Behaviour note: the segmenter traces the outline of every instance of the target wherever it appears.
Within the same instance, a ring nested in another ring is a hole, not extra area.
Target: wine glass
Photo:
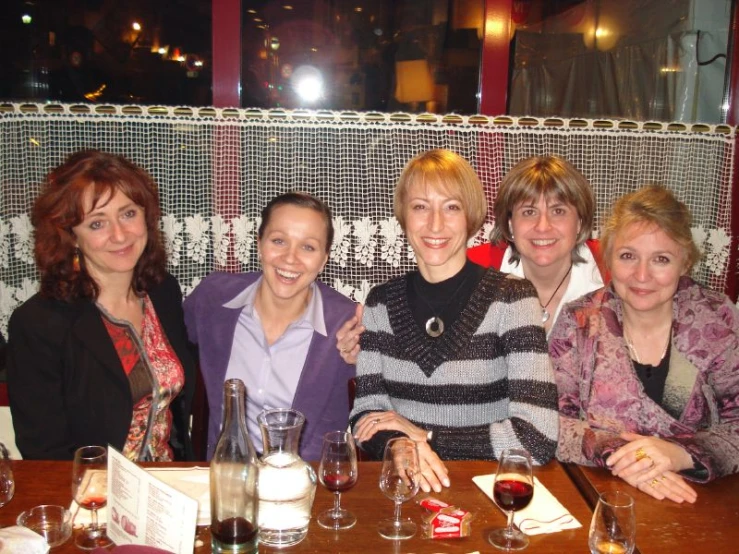
[[[589,534],[589,547],[592,554],[631,554],[635,546],[635,537],[636,529],[633,497],[624,492],[614,491],[601,494],[592,518]]]
[[[344,431],[331,431],[324,434],[318,477],[321,483],[330,491],[334,492],[334,505],[332,509],[325,510],[318,516],[317,521],[320,526],[329,529],[348,529],[354,526],[357,520],[356,516],[348,510],[341,508],[340,503],[341,492],[349,489],[356,483],[358,475],[357,456],[355,444],[351,434]]]
[[[506,528],[493,530],[489,535],[488,540],[493,546],[505,550],[522,550],[528,546],[529,541],[525,534],[514,528],[513,521],[514,512],[521,510],[529,504],[533,496],[534,489],[533,485],[532,462],[530,455],[526,450],[518,449],[507,449],[502,452],[495,477],[493,491],[496,504],[504,511],[508,513],[508,522]]]
[[[99,547],[107,547],[113,542],[108,538],[104,527],[98,525],[97,510],[105,506],[107,502],[107,451],[105,447],[99,446],[86,446],[78,448],[75,452],[73,464],[72,493],[74,499],[80,507],[91,510],[91,525],[76,537],[76,545],[83,550],[92,550]]]
[[[8,451],[4,444],[0,443],[0,508],[6,504],[13,498],[15,490],[15,483]]]
[[[415,442],[405,437],[398,437],[388,441],[385,448],[383,462],[379,482],[379,486],[383,493],[395,503],[393,518],[382,519],[378,525],[378,532],[384,538],[396,540],[412,538],[416,532],[416,524],[408,518],[401,520],[401,504],[417,494],[419,487],[420,467],[418,451]]]

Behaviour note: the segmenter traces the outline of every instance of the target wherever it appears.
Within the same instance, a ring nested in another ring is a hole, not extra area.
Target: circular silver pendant
[[[550,316],[549,312],[545,309],[542,309],[542,321],[543,323],[547,322],[550,317]]]
[[[427,334],[432,337],[436,338],[442,335],[444,331],[444,324],[442,320],[438,317],[435,316],[428,319],[425,324],[425,329]]]

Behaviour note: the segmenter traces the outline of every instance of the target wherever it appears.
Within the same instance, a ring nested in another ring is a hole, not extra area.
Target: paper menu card
[[[190,497],[198,501],[198,511],[197,526],[210,526],[209,467],[195,467],[183,467],[145,468],[148,473]],[[73,500],[69,510],[74,514],[74,524],[87,525],[91,522],[90,510],[81,509]],[[104,506],[98,510],[99,521],[107,521],[107,510]],[[100,472],[105,475],[105,471]]]
[[[139,467],[113,448],[108,447],[108,470],[107,474],[108,500],[107,534],[117,545],[130,544],[154,546],[179,554],[193,554],[198,508],[198,501],[168,484],[164,483],[144,469]]]
[[[210,513],[210,472],[209,467],[196,467],[188,467],[146,468],[147,472],[161,481],[171,486],[175,489],[198,501],[198,507],[197,526],[209,526],[211,522]]]

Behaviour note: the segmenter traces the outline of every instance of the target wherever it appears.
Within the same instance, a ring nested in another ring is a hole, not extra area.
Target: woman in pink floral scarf
[[[739,310],[725,295],[704,288],[688,276],[700,255],[691,235],[689,210],[668,190],[658,186],[647,186],[618,200],[604,230],[602,240],[604,258],[612,277],[611,284],[565,306],[550,335],[550,351],[559,393],[560,433],[557,456],[560,460],[609,468],[613,474],[655,498],[694,502],[698,494],[686,481],[704,482],[739,471]]]

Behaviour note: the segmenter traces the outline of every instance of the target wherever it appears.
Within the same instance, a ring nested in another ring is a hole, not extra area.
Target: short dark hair
[[[140,294],[163,280],[166,270],[166,255],[159,227],[160,211],[158,191],[154,181],[148,173],[124,157],[95,150],[83,150],[72,154],[59,166],[54,169],[47,175],[42,192],[36,200],[32,210],[32,222],[35,228],[35,259],[41,275],[41,293],[46,296],[67,301],[82,298],[98,298],[99,286],[86,270],[82,260],[78,271],[72,266],[76,250],[76,238],[72,230],[85,219],[84,200],[86,191],[91,188],[93,207],[102,198],[119,191],[143,208],[148,237],[146,246],[134,269],[132,284],[133,290]]]
[[[585,261],[577,254],[578,247],[591,237],[595,208],[595,201],[593,192],[587,180],[575,167],[564,159],[556,156],[533,156],[520,161],[503,177],[494,205],[495,222],[490,241],[495,244],[504,241],[512,248],[512,262],[520,261],[520,255],[516,248],[509,227],[509,222],[515,207],[522,202],[531,201],[536,202],[542,194],[546,200],[554,198],[574,207],[580,220],[580,231],[576,239],[576,245],[572,253],[572,263],[580,263]]]
[[[261,213],[261,221],[258,231],[258,239],[261,240],[274,210],[280,206],[291,205],[311,209],[319,213],[323,218],[326,225],[326,253],[330,253],[331,248],[334,236],[334,229],[331,211],[327,204],[315,197],[305,192],[292,191],[274,197],[263,209]]]

